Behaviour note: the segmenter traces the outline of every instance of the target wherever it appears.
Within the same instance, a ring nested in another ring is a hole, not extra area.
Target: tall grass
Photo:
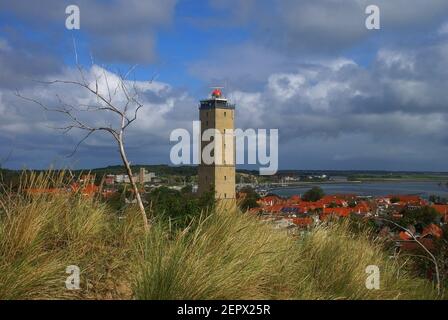
[[[171,237],[160,223],[147,238],[141,249],[143,257],[140,277],[135,284],[135,294],[138,299],[256,299],[289,298],[292,293],[288,284],[293,274],[292,268],[285,267],[294,261],[294,244],[286,234],[277,232],[250,217],[235,211],[228,212],[218,210]]]
[[[37,175],[32,173],[23,176],[18,190],[6,190],[0,194],[0,299],[406,299],[435,299],[435,292],[428,281],[416,278],[406,272],[400,263],[387,257],[381,243],[372,242],[367,235],[353,235],[346,224],[337,224],[318,227],[300,239],[296,239],[251,216],[243,214],[236,209],[220,208],[199,216],[184,230],[172,229],[166,220],[155,220],[149,233],[145,234],[137,211],[131,208],[126,212],[117,212],[100,200],[72,192],[61,192],[50,194],[28,193],[29,189],[44,189],[67,186],[67,174],[44,173]],[[81,290],[71,291],[65,288],[66,268],[71,264],[81,268]],[[378,265],[381,273],[380,290],[368,290],[365,286],[366,275],[365,268],[369,265]]]
[[[56,188],[65,186],[65,174],[43,173],[38,175],[32,174],[22,177],[24,182],[17,192],[11,193],[7,191],[2,195],[4,205],[2,213],[0,210],[0,299],[47,299],[70,298],[101,298],[130,297],[131,295],[126,279],[129,269],[126,257],[130,254],[131,244],[128,237],[136,238],[135,227],[129,227],[127,222],[117,226],[117,217],[108,211],[108,206],[94,199],[70,192],[60,192],[53,194],[41,193],[29,193],[29,190]],[[81,291],[71,291],[66,289],[65,280],[68,276],[65,271],[68,265],[77,265],[81,270]]]
[[[321,226],[317,228],[298,242],[298,250],[301,260],[297,265],[297,271],[305,281],[300,282],[297,293],[297,298],[308,299],[431,299],[436,298],[436,291],[432,284],[424,279],[418,279],[408,272],[403,261],[391,258],[385,253],[383,243],[377,241],[373,241],[369,234],[353,234],[350,230],[349,222],[344,222]],[[380,274],[379,289],[368,290],[365,285],[367,277],[366,267],[371,265],[378,266]]]
[[[406,272],[400,262],[388,258],[381,243],[373,243],[367,235],[353,235],[347,223],[327,225],[318,227],[300,239],[294,239],[283,231],[275,230],[269,225],[261,223],[253,217],[244,215],[237,211],[218,210],[172,238],[160,224],[153,233],[149,235],[141,250],[143,261],[140,267],[141,271],[134,288],[136,298],[141,299],[431,299],[436,298],[434,289],[428,281],[416,278]],[[370,265],[377,265],[380,270],[380,290],[370,290],[366,288],[366,268]]]

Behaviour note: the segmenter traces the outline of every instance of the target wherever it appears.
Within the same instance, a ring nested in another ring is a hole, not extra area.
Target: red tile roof
[[[251,208],[250,210],[249,208],[249,213],[252,214],[257,214],[263,209],[261,208]]]
[[[71,185],[71,187],[72,191],[76,192],[80,192],[83,195],[88,196],[92,196],[98,192],[99,191],[99,187],[93,184],[83,185],[82,186],[76,183],[75,183]]]
[[[437,210],[440,214],[445,215],[448,213],[448,205],[439,205],[435,204],[431,206],[433,207],[433,208]]]
[[[301,196],[295,195],[292,196],[286,201],[290,204],[297,204],[301,202],[302,201],[300,197]]]
[[[353,212],[361,214],[365,214],[371,212],[372,210],[370,206],[367,202],[363,201],[362,201],[358,203],[357,204],[354,208],[353,206],[352,210]]]
[[[395,198],[399,200],[399,204],[402,205],[411,204],[425,206],[423,205],[427,205],[427,202],[419,196],[417,195],[391,195],[384,197],[390,199]]]
[[[432,207],[436,210],[444,217],[444,221],[448,223],[448,205],[433,205]]]
[[[412,237],[408,232],[402,231],[399,234],[399,239],[402,240],[408,240],[412,239]]]
[[[280,197],[273,195],[271,196],[267,196],[260,199],[257,201],[261,204],[268,205],[273,205],[284,202]]]
[[[421,236],[422,238],[427,236],[430,235],[431,235],[436,238],[440,238],[443,236],[443,232],[441,228],[438,226],[434,224],[431,224],[424,228]]]
[[[267,212],[274,213],[280,213],[283,208],[283,205],[279,204],[281,205],[277,205],[267,206],[264,208]]]
[[[352,211],[352,209],[350,208],[342,208],[336,207],[338,208],[324,208],[323,211],[323,215],[337,215],[341,217],[345,217],[349,216]]]

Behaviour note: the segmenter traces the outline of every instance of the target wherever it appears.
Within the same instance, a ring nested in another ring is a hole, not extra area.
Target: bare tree
[[[97,132],[104,132],[110,135],[117,144],[119,153],[127,174],[142,216],[145,230],[149,231],[149,223],[138,186],[134,178],[130,163],[127,156],[125,145],[125,132],[131,124],[137,120],[138,112],[143,106],[139,99],[139,94],[135,81],[128,81],[129,75],[135,70],[136,66],[131,67],[125,74],[117,74],[118,83],[111,88],[107,73],[103,68],[102,76],[95,76],[94,81],[87,81],[83,67],[79,63],[75,44],[74,42],[76,66],[80,76],[80,80],[65,80],[39,81],[39,83],[50,86],[55,85],[72,86],[80,88],[95,99],[95,104],[72,104],[65,101],[58,95],[56,95],[58,102],[57,107],[50,107],[44,103],[36,99],[24,96],[19,91],[15,92],[18,97],[38,105],[46,111],[62,114],[69,121],[66,126],[55,128],[67,133],[74,129],[82,130],[86,132],[82,139],[76,145],[70,157],[77,151],[80,145],[84,142],[93,134]],[[81,112],[106,112],[109,114],[114,115],[117,121],[116,125],[109,124],[104,126],[97,126],[91,125],[86,121],[77,116]],[[105,90],[100,90],[99,85],[100,79],[106,88]],[[117,94],[122,101],[117,101]],[[92,59],[92,67],[94,66],[93,57]]]

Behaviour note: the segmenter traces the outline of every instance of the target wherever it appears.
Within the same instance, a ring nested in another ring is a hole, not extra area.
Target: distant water
[[[363,196],[378,196],[394,194],[413,195],[419,195],[424,198],[427,198],[431,195],[435,195],[444,197],[448,197],[448,188],[445,181],[440,186],[438,181],[424,181],[420,182],[369,182],[355,183],[315,184],[290,188],[281,188],[270,190],[270,192],[281,196],[301,195],[314,186],[320,186],[326,194],[355,194]]]

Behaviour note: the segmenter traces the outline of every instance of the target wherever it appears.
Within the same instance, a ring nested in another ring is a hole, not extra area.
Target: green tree
[[[213,192],[205,193],[199,197],[197,194],[190,192],[191,188],[185,188],[180,191],[171,189],[166,187],[160,187],[150,192],[147,196],[147,201],[151,208],[153,215],[163,220],[170,220],[172,225],[172,226],[182,228],[189,224],[193,218],[213,207],[215,202]]]
[[[351,208],[352,208],[356,207],[357,203],[355,200],[352,200],[348,202],[348,206]]]
[[[184,186],[181,190],[181,193],[184,194],[191,194],[193,189],[192,185],[188,185]]]
[[[328,206],[328,208],[336,208],[337,206],[338,205],[334,202],[331,202]]]
[[[323,198],[325,195],[324,191],[320,187],[316,186],[307,191],[302,197],[303,200],[309,202],[314,202],[319,200]]]
[[[403,216],[400,221],[400,225],[405,226],[413,225],[414,226],[421,231],[421,229],[432,223],[439,223],[441,219],[440,215],[434,208],[427,206],[419,208],[406,208],[401,211],[401,213]]]
[[[249,187],[244,187],[244,188],[240,190],[240,192],[245,193],[245,197],[242,200],[239,205],[242,210],[246,211],[252,208],[256,208],[260,206],[259,205],[257,201],[261,198],[260,197],[256,191],[253,188]]]
[[[435,204],[445,204],[447,203],[447,199],[439,196],[434,195],[430,195],[429,198],[429,202],[431,202]]]
[[[390,199],[391,203],[396,203],[400,202],[400,198],[398,197],[393,197]]]
[[[214,208],[216,203],[214,191],[211,190],[202,194],[198,199],[198,205],[200,210],[206,210],[210,211]]]

